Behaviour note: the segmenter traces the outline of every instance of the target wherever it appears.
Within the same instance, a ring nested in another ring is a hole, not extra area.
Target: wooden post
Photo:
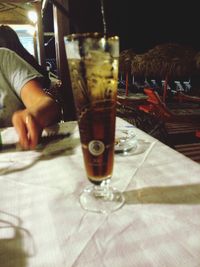
[[[41,6],[41,2],[38,1],[34,3],[35,10],[37,14],[38,20],[36,26],[36,32],[37,46],[37,50],[38,60],[39,64],[46,68],[46,61],[44,47],[44,35],[43,28],[42,17],[41,10],[42,12]]]
[[[126,72],[126,76],[125,80],[126,78],[125,83],[125,96],[127,97],[128,96],[129,84],[129,74],[130,73]]]
[[[163,99],[162,99],[165,104],[166,101],[167,93],[168,83],[168,79],[167,75],[166,75],[164,83],[163,94]]]
[[[76,117],[75,112],[75,108],[74,104],[72,91],[70,78],[64,43],[64,36],[70,33],[70,25],[69,18],[67,17],[65,12],[63,12],[61,7],[63,7],[63,9],[68,10],[68,0],[55,0],[57,1],[53,1],[53,14],[54,24],[55,42],[56,56],[56,60],[58,72],[59,79],[60,79],[62,83],[61,90],[62,101],[63,115],[63,119],[66,120],[74,120]]]

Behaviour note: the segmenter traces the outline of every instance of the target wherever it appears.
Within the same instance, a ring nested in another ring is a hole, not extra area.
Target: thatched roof
[[[124,50],[120,53],[119,62],[119,72],[122,73],[128,73],[126,72],[130,73],[131,72],[131,68],[132,60],[133,62],[135,55],[136,57],[136,53],[131,49],[126,49],[128,50]]]
[[[166,79],[164,78],[173,79],[185,79],[190,78],[192,74],[196,73],[197,70],[195,60],[195,56],[197,53],[197,51],[191,47],[173,43],[168,43],[166,44],[161,44],[154,47],[154,48],[143,54],[137,55],[135,56],[131,66],[131,71],[134,76],[159,79]]]
[[[27,1],[19,0],[12,1],[8,0],[2,0],[4,1],[0,1],[0,24],[31,24],[31,21],[28,19],[27,14],[28,10],[34,9],[34,2],[40,2],[40,0],[36,1],[32,0]]]

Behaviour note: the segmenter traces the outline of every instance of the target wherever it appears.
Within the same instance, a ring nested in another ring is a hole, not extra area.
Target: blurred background
[[[142,53],[160,43],[173,42],[182,44],[191,45],[196,49],[199,50],[200,46],[200,40],[199,36],[200,32],[200,21],[199,10],[197,6],[197,1],[186,2],[180,1],[148,1],[142,0],[138,1],[128,0],[119,1],[113,0],[69,0],[69,12],[71,19],[71,32],[103,31],[103,25],[101,3],[103,3],[107,28],[107,32],[116,34],[120,36],[120,51],[131,48],[137,53]],[[50,33],[54,33],[53,22],[52,2],[50,0],[46,7],[43,18],[44,32],[46,32],[45,41],[47,45],[45,48],[47,58],[53,57],[52,53],[54,50],[54,41]]]
[[[176,0],[172,1],[151,1],[139,0],[141,1],[127,0],[120,1],[112,0],[45,0],[39,1],[30,1],[30,5],[23,5],[27,10],[32,3],[41,2],[43,7],[42,14],[42,25],[44,33],[44,48],[46,57],[48,62],[52,61],[52,69],[56,68],[54,63],[55,55],[55,33],[53,17],[53,5],[57,5],[59,10],[65,15],[69,17],[70,31],[72,32],[103,31],[102,5],[103,5],[107,32],[112,33],[119,35],[120,39],[120,50],[132,49],[137,53],[142,53],[152,48],[157,44],[173,42],[186,45],[190,45],[199,51],[200,45],[200,40],[199,36],[200,30],[200,22],[199,9],[196,1],[185,2]],[[32,35],[30,30],[27,30],[27,24],[24,28],[17,26],[15,28],[18,32],[20,38],[30,52],[34,53],[31,38]],[[8,14],[15,4],[6,0],[0,2],[1,18],[3,13]],[[58,5],[59,2],[68,4],[67,13],[62,7]],[[13,17],[17,17],[20,12],[16,15],[13,12]],[[23,1],[15,1],[16,3]],[[67,23],[63,20],[63,24]]]

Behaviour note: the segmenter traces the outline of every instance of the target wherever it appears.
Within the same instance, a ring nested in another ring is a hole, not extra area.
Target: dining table
[[[117,116],[116,121],[116,128],[132,129],[135,133],[137,140],[137,146],[133,152],[127,155],[118,153],[115,154],[113,175],[111,179],[112,186],[123,192],[125,203],[122,208],[110,213],[97,213],[84,210],[79,203],[79,196],[84,187],[90,183],[86,175],[84,166],[77,122],[62,122],[66,124],[70,123],[70,133],[66,135],[44,137],[40,144],[33,150],[22,150],[18,144],[1,146],[0,157],[0,267],[142,267],[200,267],[200,165],[131,124]]]

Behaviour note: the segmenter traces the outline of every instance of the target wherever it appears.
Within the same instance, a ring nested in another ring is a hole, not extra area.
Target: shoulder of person
[[[0,47],[0,54],[16,54],[14,51],[8,48],[2,47]]]
[[[14,51],[10,49],[2,47],[0,47],[0,54],[1,60],[6,57],[8,59],[15,59],[20,61],[20,60],[22,61],[23,59]]]

